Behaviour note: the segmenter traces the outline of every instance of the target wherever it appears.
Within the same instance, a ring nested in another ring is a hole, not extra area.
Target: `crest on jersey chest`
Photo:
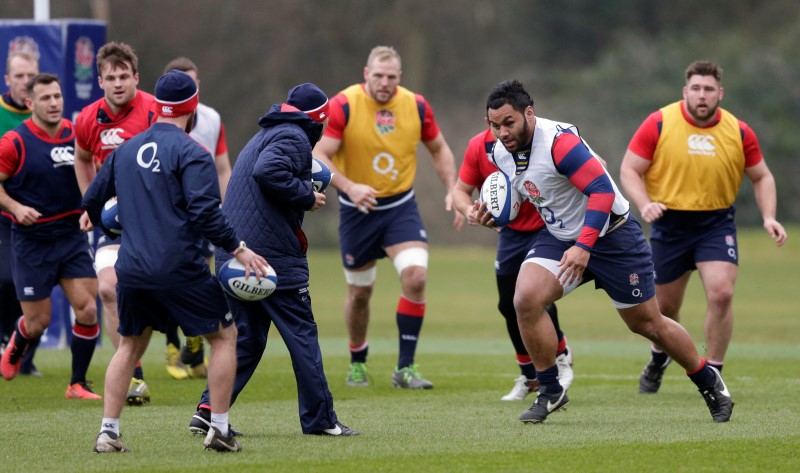
[[[376,130],[379,135],[385,135],[394,131],[395,129],[395,117],[393,113],[389,110],[385,109],[378,110],[375,115],[375,120]]]
[[[529,180],[524,180],[523,186],[528,194],[528,199],[533,203],[538,206],[542,204],[544,200],[539,190],[533,182]]]

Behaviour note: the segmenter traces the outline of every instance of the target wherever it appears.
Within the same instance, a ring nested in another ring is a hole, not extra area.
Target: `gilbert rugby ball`
[[[507,225],[517,217],[521,204],[521,197],[517,190],[513,188],[508,177],[500,171],[496,171],[489,175],[484,182],[482,186],[480,196],[482,202],[486,202],[487,212],[490,212],[495,221],[495,225],[501,227]]]
[[[118,235],[122,234],[122,226],[119,220],[118,207],[117,205],[118,201],[116,196],[110,199],[105,203],[101,212],[101,221],[104,227],[105,227],[111,232]]]
[[[327,165],[317,158],[312,158],[312,184],[315,191],[319,193],[324,192],[330,183],[333,175]]]
[[[218,279],[224,291],[228,294],[237,299],[244,301],[256,301],[261,300],[269,296],[274,292],[277,282],[277,277],[272,267],[268,265],[268,274],[257,279],[255,273],[251,271],[249,278],[245,278],[245,270],[244,265],[234,258],[232,258],[222,265],[218,274]]]

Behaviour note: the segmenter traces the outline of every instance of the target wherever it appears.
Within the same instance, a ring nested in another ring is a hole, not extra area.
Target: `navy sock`
[[[706,363],[711,366],[715,368],[721,373],[723,369],[724,364],[723,362],[719,362],[707,360]]]
[[[166,331],[165,336],[166,334],[166,343],[174,345],[176,348],[180,349],[181,345],[180,338],[178,335],[178,330],[176,326],[170,326]]]
[[[31,343],[35,341],[35,339],[31,339],[26,336],[26,331],[23,325],[23,319],[24,318],[20,317],[17,322],[15,330],[16,334],[14,343],[17,348],[18,352],[24,354]]]
[[[401,296],[397,308],[396,318],[399,334],[399,354],[397,368],[400,369],[414,364],[414,359],[416,348],[424,317],[425,306],[425,302],[413,302]]]
[[[139,379],[144,380],[143,370],[141,364],[141,362],[138,362],[135,368],[133,373],[133,377]]]
[[[657,366],[664,366],[669,359],[669,355],[665,352],[661,351],[656,351],[651,348],[651,358],[653,363]]]
[[[84,325],[77,322],[73,326],[73,332],[70,346],[72,355],[72,376],[70,384],[86,381],[86,374],[95,350],[97,338],[100,332],[99,326],[97,323],[90,325]]]
[[[716,382],[716,375],[705,360],[702,360],[701,367],[696,371],[692,373],[686,373],[689,377],[699,389],[707,388],[713,386]]]
[[[520,369],[522,374],[529,380],[536,379],[537,376],[536,371],[532,363],[521,365],[520,364]]]
[[[536,371],[536,376],[539,380],[542,387],[546,387],[546,393],[549,394],[558,393],[564,390],[558,381],[558,370],[557,365],[553,365],[553,366],[543,371]]]
[[[349,345],[351,357],[350,363],[366,363],[368,352],[369,347],[366,341],[359,347],[354,347],[353,345]]]

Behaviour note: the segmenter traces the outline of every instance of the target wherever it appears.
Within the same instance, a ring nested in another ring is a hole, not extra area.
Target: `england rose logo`
[[[383,109],[376,112],[375,117],[376,129],[380,135],[385,135],[395,130],[395,118],[392,112],[388,110]]]
[[[74,60],[74,72],[76,96],[82,100],[87,100],[91,98],[93,87],[93,65],[95,54],[95,50],[94,45],[90,38],[83,36],[77,39],[74,46],[75,59]]]
[[[544,200],[540,192],[533,182],[527,180],[523,182],[523,186],[528,193],[529,199],[532,202],[536,205],[541,205]]]

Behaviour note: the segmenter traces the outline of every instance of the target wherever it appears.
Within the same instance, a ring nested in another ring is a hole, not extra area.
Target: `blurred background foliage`
[[[483,128],[486,94],[499,80],[520,79],[533,95],[537,115],[576,124],[592,147],[608,161],[612,176],[619,176],[619,164],[632,134],[649,113],[681,97],[684,69],[694,59],[710,59],[723,66],[726,95],[722,105],[754,128],[778,184],[780,221],[800,223],[800,162],[796,153],[800,146],[800,35],[800,10],[795,0],[674,0],[666,3],[643,0],[564,0],[558,3],[541,0],[334,0],[192,0],[72,0],[51,2],[51,18],[102,18],[109,23],[108,39],[131,43],[140,57],[140,88],[151,91],[166,62],[181,54],[192,58],[200,68],[202,102],[219,109],[225,121],[232,160],[256,130],[256,120],[272,103],[281,102],[290,86],[310,80],[331,94],[362,80],[362,70],[370,48],[381,43],[396,47],[403,57],[403,84],[428,99],[459,164],[468,139]],[[443,211],[444,192],[423,149],[416,186],[423,217],[433,244],[492,242],[494,236],[483,228],[452,232],[452,217]],[[336,245],[337,205],[332,191],[327,208],[308,216],[306,226],[314,245]],[[760,226],[760,217],[747,179],[737,203],[739,224]],[[0,18],[33,18],[32,0],[2,0]]]

